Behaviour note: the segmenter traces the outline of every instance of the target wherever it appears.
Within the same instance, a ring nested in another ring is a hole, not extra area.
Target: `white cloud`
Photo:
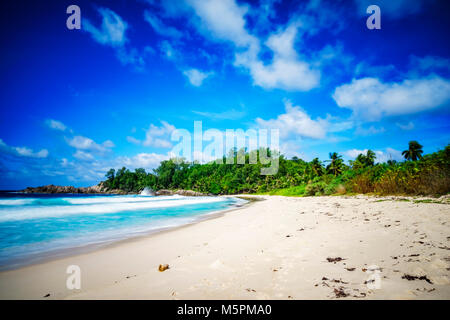
[[[88,19],[84,19],[82,29],[91,34],[92,38],[100,44],[110,46],[115,49],[117,59],[124,65],[133,65],[136,71],[143,71],[145,64],[144,57],[153,50],[149,47],[144,48],[143,52],[141,53],[135,48],[127,48],[125,44],[129,41],[126,36],[126,32],[128,28],[128,23],[125,21],[117,14],[113,11],[107,8],[99,8],[98,11],[102,18],[102,22],[99,28],[95,27]]]
[[[173,27],[165,25],[160,19],[148,11],[144,11],[144,18],[151,26],[153,28],[155,32],[162,36],[168,37],[175,38],[177,39],[182,37],[184,35],[179,30]]]
[[[212,36],[222,40],[232,41],[236,45],[242,47],[247,47],[256,41],[256,38],[248,34],[248,33],[245,29],[246,22],[244,17],[248,10],[247,6],[240,6],[233,0],[186,0],[187,3],[192,6],[195,12],[200,19],[199,24],[200,29],[206,37]]]
[[[290,101],[286,100],[285,103],[285,113],[280,115],[276,119],[264,120],[258,117],[256,120],[257,125],[262,128],[279,129],[280,134],[280,138],[286,138],[293,135],[318,139],[324,138],[326,134],[326,130],[328,123],[326,120],[322,119],[313,120],[305,111],[298,106],[293,106]]]
[[[114,143],[110,140],[105,140],[107,141],[104,141],[102,145],[107,148],[111,148],[115,147]]]
[[[151,123],[149,127],[146,131],[145,138],[144,140],[140,140],[131,136],[128,136],[127,139],[130,143],[141,145],[149,147],[166,148],[173,147],[169,139],[171,134],[175,129],[175,126],[170,124],[165,121],[161,121],[162,125],[158,127]]]
[[[349,149],[351,150],[344,151],[343,154],[351,158],[355,158],[360,154],[364,154],[369,150],[367,149],[362,150],[356,149]]]
[[[67,143],[71,146],[77,149],[82,150],[95,152],[99,154],[104,154],[110,151],[110,148],[114,147],[113,141],[107,140],[101,144],[96,143],[96,142],[89,138],[82,136],[75,136],[71,138],[66,138]]]
[[[239,111],[234,109],[230,109],[222,112],[214,112],[192,111],[194,113],[201,116],[206,117],[212,120],[235,120],[240,119],[246,115],[245,111]]]
[[[48,150],[44,149],[43,149],[38,152],[32,152],[34,151],[26,147],[15,147],[15,149],[19,155],[27,157],[41,158],[45,158],[47,157],[49,153]]]
[[[273,59],[271,63],[267,65],[257,57],[258,52],[250,48],[246,53],[237,53],[235,64],[248,69],[253,78],[255,84],[267,89],[278,88],[295,91],[307,91],[318,86],[320,81],[320,72],[312,68],[306,61],[302,61],[294,48],[294,44],[297,33],[297,24],[292,24],[285,30],[271,35],[265,45],[273,51]]]
[[[99,8],[98,11],[102,18],[102,23],[100,28],[95,27],[89,20],[85,19],[83,22],[83,30],[84,30],[90,33],[94,40],[100,43],[105,45],[116,46],[120,46],[124,45],[127,40],[125,33],[128,27],[128,25],[121,17],[111,10],[107,8]]]
[[[78,159],[81,160],[90,161],[94,159],[94,156],[90,153],[81,150],[77,150],[73,156]]]
[[[433,56],[417,57],[419,56],[412,55],[410,58],[410,67],[413,69],[417,69],[421,71],[430,72],[434,71],[437,69],[441,69],[446,71],[450,70],[450,59],[443,58],[441,57]]]
[[[261,50],[261,45],[259,39],[249,33],[246,29],[246,23],[245,16],[248,10],[247,6],[238,4],[233,0],[186,0],[191,5],[198,17],[196,24],[200,32],[213,40],[230,41],[235,47],[235,66],[243,68],[249,72],[253,79],[254,84],[267,89],[278,88],[295,91],[306,91],[319,86],[320,72],[313,69],[309,63],[301,59],[294,48],[294,44],[297,33],[297,28],[301,25],[297,22],[291,23],[287,28],[270,36],[265,45],[273,51],[274,57],[269,65],[259,59],[259,54]]]
[[[141,142],[140,140],[135,138],[131,136],[127,136],[126,138],[128,142],[135,144],[140,144]]]
[[[0,141],[0,152],[2,152],[15,156],[31,158],[47,158],[49,154],[48,150],[47,149],[43,149],[37,152],[35,152],[31,149],[27,147],[16,147],[8,146],[1,138]]]
[[[414,129],[414,123],[410,121],[409,123],[405,124],[400,123],[396,123],[397,126],[401,129],[407,131]]]
[[[52,129],[60,131],[65,131],[67,128],[68,127],[61,122],[56,120],[51,119],[47,119],[46,122],[47,126],[51,128]]]
[[[389,160],[394,160],[399,161],[403,160],[403,158],[400,151],[389,147],[384,150],[385,151],[379,150],[375,150],[376,159],[375,162],[377,163],[381,163],[386,162]],[[365,155],[367,153],[368,149],[358,150],[360,149],[352,149],[342,152],[344,155],[352,159],[355,159],[359,154],[363,154]]]
[[[170,60],[176,60],[178,55],[177,52],[168,41],[162,41],[160,47],[160,49],[166,58]]]
[[[393,160],[400,161],[404,160],[403,155],[402,157],[401,151],[391,148],[387,147],[384,152],[382,151],[378,151],[377,156],[377,162],[385,162],[389,160]]]
[[[188,69],[190,70],[185,70],[183,73],[188,79],[191,84],[198,87],[202,85],[203,81],[207,78],[213,74],[210,72],[203,72],[199,70],[195,69]]]
[[[450,101],[450,82],[446,79],[436,76],[419,79],[407,79],[401,82],[397,82],[385,83],[376,78],[370,78],[354,79],[351,83],[342,85],[336,88],[334,92],[333,97],[339,107],[351,109],[357,117],[359,116],[367,120],[379,120],[382,116],[399,115],[409,114],[436,108]]]
[[[380,127],[378,128],[372,125],[368,128],[363,128],[362,126],[358,126],[355,131],[355,134],[361,136],[367,136],[374,135],[378,134],[383,133],[386,131],[384,127]]]
[[[148,153],[140,153],[132,157],[127,157],[119,158],[118,161],[123,163],[124,166],[131,168],[144,168],[148,169],[151,168],[155,168],[159,165],[161,161],[169,159],[169,156],[164,154]]]

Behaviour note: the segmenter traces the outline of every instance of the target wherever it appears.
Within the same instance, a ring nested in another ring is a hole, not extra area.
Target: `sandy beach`
[[[349,197],[315,197],[293,198],[274,196],[254,196],[265,201],[256,201],[247,206],[226,213],[222,216],[184,227],[117,243],[94,251],[0,273],[0,299],[450,299],[450,204],[416,202],[411,198],[407,201],[363,196]],[[81,290],[66,289],[66,270],[69,265],[78,265],[81,269]],[[159,264],[169,264],[170,268],[162,273],[158,271]]]

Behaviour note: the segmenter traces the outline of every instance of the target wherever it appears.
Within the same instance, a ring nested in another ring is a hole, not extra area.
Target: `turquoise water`
[[[244,201],[234,198],[215,197],[149,196],[133,195],[129,196],[59,195],[32,195],[12,193],[0,193],[0,268],[4,269],[23,265],[66,252],[70,249],[84,247],[88,245],[107,243],[163,229],[191,223],[210,214],[239,204]]]

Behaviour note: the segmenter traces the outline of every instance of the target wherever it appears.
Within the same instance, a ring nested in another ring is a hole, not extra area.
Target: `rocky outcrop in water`
[[[44,186],[34,187],[28,187],[20,192],[27,193],[37,193],[52,194],[63,193],[86,194],[128,194],[128,192],[121,190],[107,190],[103,185],[103,183],[99,183],[98,185],[87,187],[81,187],[77,188],[72,186],[57,186],[52,184]]]
[[[81,194],[116,194],[120,195],[133,194],[137,193],[129,192],[117,189],[109,190],[103,186],[103,181],[97,185],[88,187],[81,187],[77,188],[72,186],[57,186],[52,184],[44,186],[34,187],[29,187],[19,192],[28,193],[60,194],[68,193]],[[161,190],[154,192],[151,190],[144,195],[154,195],[158,196],[169,195],[196,196],[207,196],[208,194],[203,193],[190,190],[175,190],[161,189]]]

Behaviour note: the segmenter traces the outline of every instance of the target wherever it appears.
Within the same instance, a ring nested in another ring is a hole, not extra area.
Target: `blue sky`
[[[298,156],[308,161],[316,157],[325,160],[332,151],[340,152],[347,161],[368,148],[376,151],[379,161],[399,159],[409,140],[419,140],[428,154],[444,147],[450,142],[450,62],[448,2],[438,0],[354,1],[199,0],[159,1],[153,0],[93,1],[16,1],[1,4],[1,36],[3,40],[1,53],[0,138],[0,189],[16,189],[31,185],[56,184],[83,186],[98,183],[110,167],[154,168],[160,161],[169,158],[173,144],[169,138],[174,129],[193,130],[193,121],[203,121],[203,129],[276,128],[280,130],[280,149],[287,157]],[[81,30],[68,30],[66,8],[75,3],[81,8]],[[381,30],[368,30],[366,9],[372,3],[381,8]]]

